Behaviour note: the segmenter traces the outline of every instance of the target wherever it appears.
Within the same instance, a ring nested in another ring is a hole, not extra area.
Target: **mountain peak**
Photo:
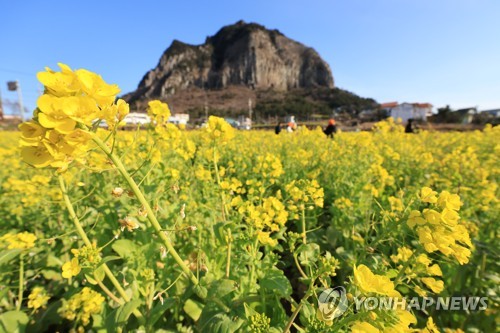
[[[298,88],[325,87],[333,88],[333,77],[328,65],[315,50],[287,37],[277,30],[270,30],[258,23],[249,23],[241,20],[233,24],[222,27],[216,34],[207,38],[204,44],[198,45],[191,45],[175,39],[161,57],[157,66],[146,74],[141,81],[137,90],[124,97],[130,102],[156,98],[163,99],[190,88],[199,88],[211,90],[222,89],[231,86],[241,86],[251,89],[271,89],[282,91]]]

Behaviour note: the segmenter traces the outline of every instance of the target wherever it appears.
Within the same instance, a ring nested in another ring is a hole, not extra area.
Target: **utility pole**
[[[1,89],[0,90],[0,120],[3,120],[4,117],[3,108],[2,100]]]
[[[24,109],[22,95],[21,88],[18,80],[15,81],[11,81],[7,82],[8,90],[11,91],[17,91],[18,93],[18,101],[20,112],[21,121],[25,122],[23,121],[25,120],[24,113]]]
[[[252,112],[253,114],[252,105],[252,100],[250,97],[248,100],[248,104],[249,118],[251,122],[252,119]]]

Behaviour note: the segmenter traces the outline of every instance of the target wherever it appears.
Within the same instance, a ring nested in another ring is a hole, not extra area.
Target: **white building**
[[[427,117],[432,116],[432,104],[428,103],[403,103],[399,104],[394,102],[390,103],[381,104],[381,108],[387,110],[390,116],[396,119],[401,118],[404,124],[410,119],[418,120],[427,121]]]
[[[172,123],[178,125],[186,125],[189,121],[190,117],[189,114],[179,113],[175,113],[177,114],[171,115],[171,116],[168,120],[169,123]]]

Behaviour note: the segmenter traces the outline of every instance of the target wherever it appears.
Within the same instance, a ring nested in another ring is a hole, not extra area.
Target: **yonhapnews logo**
[[[383,310],[415,310],[428,311],[429,309],[451,311],[482,311],[488,309],[488,297],[468,296],[455,296],[451,297],[408,297],[351,297],[355,311],[367,310],[371,311],[376,309]],[[330,321],[344,314],[349,306],[345,287],[339,286],[338,287],[325,289],[318,297],[318,313],[323,321]]]
[[[345,288],[341,286],[337,286],[339,287],[325,289],[319,296],[318,300],[318,304],[319,314],[322,320],[326,321],[330,321],[340,316],[347,310],[348,306],[348,302]]]

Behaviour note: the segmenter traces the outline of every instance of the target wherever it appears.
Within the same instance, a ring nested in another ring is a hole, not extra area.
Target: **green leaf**
[[[99,264],[100,265],[102,265],[106,263],[111,261],[118,260],[122,259],[122,257],[118,256],[107,256],[103,258]]]
[[[258,312],[249,306],[245,303],[244,304],[245,315],[246,319],[250,319],[251,316],[254,316],[259,314]]]
[[[138,250],[137,246],[133,241],[126,239],[122,239],[115,241],[112,245],[112,249],[122,258],[127,258],[133,255],[133,253],[137,251]]]
[[[235,319],[234,321],[227,315],[223,313],[218,313],[205,322],[203,326],[200,331],[202,332],[225,333],[231,333],[236,332],[240,328],[244,321],[240,318]]]
[[[10,250],[5,250],[1,252],[0,253],[0,265],[7,263],[11,260],[18,256],[22,251],[21,249],[8,249]]]
[[[104,267],[105,266],[101,265],[99,267],[95,269],[94,274],[94,278],[98,281],[103,281],[103,280],[105,276],[105,272]]]
[[[236,288],[236,282],[232,280],[226,279],[220,279],[222,280],[217,280],[212,283],[208,291],[208,297],[211,298],[215,297],[217,298],[221,298],[232,292],[237,289]]]
[[[292,292],[292,288],[290,283],[288,279],[284,275],[282,271],[278,269],[274,269],[267,272],[265,276],[260,280],[260,286],[263,288],[273,292],[277,294],[282,297],[286,297],[290,296]]]
[[[0,315],[0,333],[20,333],[25,332],[26,326],[29,320],[28,316],[24,312],[18,311],[9,311]]]
[[[389,269],[391,270],[387,271],[386,276],[390,278],[394,278],[397,277],[398,273],[398,271],[394,269]]]
[[[318,244],[314,243],[307,243],[309,244],[304,244],[298,247],[297,251],[300,253],[299,256],[299,260],[301,264],[305,266],[309,266],[313,263],[317,262],[320,257],[320,248]]]
[[[159,301],[157,301],[157,303],[153,308],[149,316],[148,323],[152,326],[163,316],[166,311],[174,305],[176,304],[176,303],[175,299],[171,298],[167,298],[163,300],[163,304]]]
[[[90,283],[92,285],[97,285],[98,283],[99,282],[95,279],[94,278],[91,274],[84,274],[85,277],[88,283]]]
[[[203,310],[203,304],[197,302],[190,299],[188,299],[184,305],[183,309],[195,322],[199,319],[201,314]]]
[[[132,300],[121,306],[117,309],[115,319],[115,324],[121,326],[125,326],[128,320],[128,319],[134,310],[138,308],[141,304],[140,300],[134,299],[136,300]]]

